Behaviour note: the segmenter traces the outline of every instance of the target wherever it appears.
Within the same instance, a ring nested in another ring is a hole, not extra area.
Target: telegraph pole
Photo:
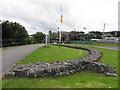
[[[86,28],[84,27],[83,26],[84,32],[85,32]],[[85,34],[84,35],[84,41],[85,39]]]
[[[106,25],[104,22],[103,33],[103,37],[105,34],[104,33],[105,29],[105,25]]]

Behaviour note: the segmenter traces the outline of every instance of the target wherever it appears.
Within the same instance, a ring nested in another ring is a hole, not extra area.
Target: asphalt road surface
[[[103,48],[107,49],[116,50],[120,51],[120,47],[118,46],[95,46],[85,45],[81,45],[79,46],[83,46],[94,47]]]
[[[120,47],[115,46],[117,47],[109,47],[97,46],[92,46],[95,47],[108,49],[116,50],[120,51]]]
[[[24,57],[25,59],[25,56],[29,54],[35,50],[36,49],[40,47],[44,46],[44,44],[35,44],[37,45],[32,45],[22,46],[10,48],[8,48],[4,50],[2,50],[2,75],[4,73],[17,62],[23,59]]]

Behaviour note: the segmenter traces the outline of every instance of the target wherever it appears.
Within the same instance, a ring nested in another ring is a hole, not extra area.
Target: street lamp
[[[59,47],[60,49],[61,37],[61,32],[59,26],[58,26],[59,38]]]
[[[48,32],[46,30],[45,35],[45,46],[46,48],[49,47],[48,44]]]
[[[45,38],[45,45],[47,48],[48,42],[47,44],[48,40],[47,37],[48,39],[48,35],[46,33]]]
[[[84,27],[83,28],[85,33],[86,28]],[[85,39],[85,34],[84,36],[84,41]]]

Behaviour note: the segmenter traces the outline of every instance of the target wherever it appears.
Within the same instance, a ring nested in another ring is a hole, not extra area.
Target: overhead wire
[[[56,25],[54,20],[49,10],[45,1],[46,0],[42,0],[44,5],[45,6],[47,11],[49,15],[49,17],[50,17],[54,27],[57,28],[57,25]]]
[[[63,26],[63,13],[62,9],[61,0],[60,0],[59,4],[60,2],[60,21]]]

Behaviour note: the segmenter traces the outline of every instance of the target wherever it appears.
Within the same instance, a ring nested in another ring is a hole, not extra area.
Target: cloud
[[[109,31],[118,30],[118,0],[1,0],[0,3],[1,3],[0,8],[0,19],[5,20],[15,21],[18,22],[24,26],[27,30],[29,34],[33,34],[37,32],[38,31],[42,31],[46,34],[48,30],[58,31],[56,26],[60,26],[62,31],[70,31],[74,29],[75,29],[78,31],[83,31],[83,27],[85,27],[87,28],[85,32],[92,31],[102,31],[103,27],[103,24],[106,23],[106,31]],[[63,13],[64,18],[63,16],[64,25],[62,26],[61,27],[60,20],[60,13],[61,15],[60,9],[60,5],[62,5]],[[46,3],[47,8],[45,6]],[[44,3],[45,1],[45,5]]]

